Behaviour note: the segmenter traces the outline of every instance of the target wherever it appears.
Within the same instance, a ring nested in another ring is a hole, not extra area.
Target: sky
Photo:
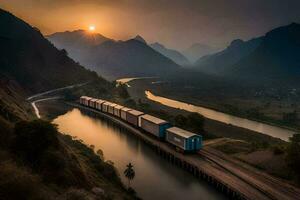
[[[183,50],[195,43],[205,44],[217,48],[222,48],[229,44],[233,39],[242,39],[246,40],[263,35],[268,31],[274,28],[294,22],[300,23],[300,0],[0,0],[0,7],[11,12],[29,23],[33,26],[38,27],[44,35],[68,30],[87,29],[91,25],[97,27],[95,31],[100,33],[107,37],[119,40],[125,40],[139,34],[150,43],[158,41],[168,47]]]

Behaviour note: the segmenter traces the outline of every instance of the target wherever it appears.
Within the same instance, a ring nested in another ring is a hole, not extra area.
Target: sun
[[[95,32],[96,27],[94,25],[90,25],[89,27],[89,31],[93,32],[94,30]]]

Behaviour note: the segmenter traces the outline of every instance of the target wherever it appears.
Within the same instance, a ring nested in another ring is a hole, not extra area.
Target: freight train
[[[202,147],[202,136],[182,129],[177,127],[172,126],[169,122],[166,121],[134,109],[133,109],[107,101],[86,96],[82,96],[79,100],[80,104],[87,107],[95,109],[104,113],[106,113],[116,117],[128,123],[137,128],[141,129],[157,138],[157,139],[162,140],[170,144],[175,147],[177,151],[184,152],[195,152],[199,151]]]

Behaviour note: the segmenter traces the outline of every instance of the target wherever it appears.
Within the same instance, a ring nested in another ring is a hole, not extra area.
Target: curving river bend
[[[76,137],[84,141],[86,144],[95,146],[95,150],[100,149],[103,151],[105,157],[109,158],[114,164],[120,174],[122,181],[127,185],[127,181],[124,177],[123,172],[126,166],[130,161],[134,165],[136,176],[132,182],[132,186],[136,191],[139,197],[143,199],[150,200],[156,199],[157,200],[164,199],[180,200],[184,199],[193,200],[205,199],[206,200],[221,200],[226,198],[207,184],[200,181],[187,172],[173,165],[159,156],[146,144],[125,129],[107,119],[100,116],[96,116],[78,109],[73,109],[67,113],[56,118],[53,122],[58,125],[59,131]]]
[[[170,107],[185,110],[191,112],[196,112],[202,115],[207,118],[235,126],[247,129],[264,134],[277,138],[279,138],[285,141],[289,141],[289,138],[293,136],[296,132],[291,130],[271,125],[264,123],[251,120],[235,116],[204,107],[194,105],[164,97],[155,95],[151,92],[146,90],[145,94],[148,99],[162,104]],[[137,77],[133,78],[123,78],[116,81],[122,83],[130,87],[128,83],[131,81],[142,79],[153,78],[151,77]]]
[[[274,126],[259,122],[235,116],[217,111],[199,106],[197,106],[190,104],[171,99],[155,95],[149,91],[145,91],[146,97],[149,99],[170,107],[181,109],[191,112],[196,112],[204,116],[204,117],[235,126],[244,128],[275,137],[275,138],[279,138],[287,142],[291,136],[297,132],[286,129],[280,127]]]

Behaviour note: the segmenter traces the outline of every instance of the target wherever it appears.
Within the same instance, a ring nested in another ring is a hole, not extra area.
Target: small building
[[[124,108],[121,108],[120,114],[121,113],[120,115],[121,119],[125,120],[126,122],[127,118],[126,115],[127,117],[127,112],[131,110],[133,109],[131,109],[126,107],[122,107]]]
[[[165,138],[165,135],[166,129],[171,127],[171,124],[168,122],[159,118],[146,114],[141,116],[141,125],[140,127],[144,130],[150,133],[159,138]]]
[[[121,109],[124,107],[120,105],[116,105],[114,108],[114,115],[118,117],[121,117]]]
[[[102,106],[102,112],[108,113],[106,112],[108,112],[108,108],[110,104],[111,104],[113,103],[107,101],[103,103]]]
[[[111,103],[108,107],[108,113],[113,115],[114,113],[114,107],[118,105],[114,103]]]
[[[102,111],[102,105],[105,101],[106,103],[106,101],[99,99],[100,100],[96,101],[96,109]]]
[[[179,148],[185,152],[194,152],[200,150],[202,147],[202,136],[188,131],[182,129],[177,127],[173,127],[166,129],[166,141],[174,145],[178,148]]]
[[[126,112],[126,121],[131,124],[137,127],[141,126],[140,125],[140,116],[143,115],[144,115],[144,113],[136,110],[134,110],[133,109]]]

